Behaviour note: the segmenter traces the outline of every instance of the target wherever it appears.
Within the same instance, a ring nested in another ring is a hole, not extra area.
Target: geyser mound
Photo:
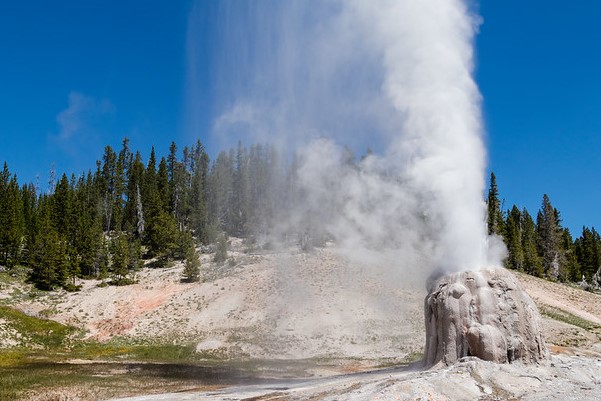
[[[450,365],[462,357],[474,356],[484,360],[502,363],[518,361],[525,363],[537,363],[548,358],[548,352],[542,335],[540,314],[533,301],[521,287],[514,275],[502,267],[475,271],[465,271],[431,277],[427,284],[428,295],[425,300],[426,347],[423,363],[428,367],[440,364]]]

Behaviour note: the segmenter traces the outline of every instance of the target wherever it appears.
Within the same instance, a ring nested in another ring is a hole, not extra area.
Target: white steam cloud
[[[354,257],[385,256],[398,268],[423,270],[442,269],[453,271],[500,264],[500,252],[495,240],[488,238],[485,227],[484,185],[485,155],[480,107],[481,97],[472,75],[474,66],[473,42],[480,20],[465,0],[360,0],[288,1],[270,0],[247,2],[221,1],[215,16],[220,32],[214,71],[218,108],[214,131],[227,145],[249,134],[253,141],[271,142],[284,149],[297,149],[300,155],[299,179],[306,197],[302,210],[290,211],[291,224],[309,215]],[[339,145],[346,145],[355,150],[370,147],[377,150],[354,166],[345,162],[345,150]]]

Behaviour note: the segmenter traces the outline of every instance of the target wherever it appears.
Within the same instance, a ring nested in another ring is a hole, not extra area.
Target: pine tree
[[[223,263],[227,260],[228,256],[228,238],[226,233],[222,233],[219,237],[217,241],[217,245],[216,252],[214,258],[214,262],[219,263]]]
[[[201,264],[200,260],[200,256],[193,245],[188,247],[185,258],[185,263],[183,273],[183,281],[188,282],[196,282],[200,280],[200,268]]]
[[[130,251],[127,237],[124,233],[113,238],[110,244],[111,264],[110,268],[113,278],[113,282],[117,285],[126,284],[128,277],[131,262],[130,257]]]
[[[503,225],[503,216],[501,208],[501,204],[499,197],[495,174],[491,172],[490,179],[490,186],[488,194],[487,204],[488,216],[488,235],[502,235],[504,230]]]
[[[180,222],[178,218],[178,206],[179,198],[181,195],[181,181],[182,177],[180,172],[181,168],[177,156],[177,145],[173,142],[172,142],[169,149],[169,154],[167,158],[167,163],[168,183],[169,185],[167,198],[169,203],[169,210],[173,213],[176,218],[176,221]]]
[[[582,236],[575,241],[575,252],[578,263],[581,270],[580,274],[589,282],[590,282],[593,276],[601,266],[601,237],[597,231],[593,228],[583,227]]]
[[[110,269],[112,276],[112,282],[116,285],[123,285],[132,284],[133,280],[129,276],[130,273],[138,269],[142,266],[141,255],[141,249],[139,241],[133,238],[128,233],[120,233],[111,240],[110,247],[111,260]]]
[[[21,263],[28,263],[29,259],[29,253],[32,248],[36,230],[36,220],[35,216],[37,205],[37,195],[33,184],[23,185],[21,192],[21,197],[23,208],[24,234],[24,242],[20,260]]]
[[[157,215],[161,209],[161,200],[158,188],[156,166],[156,156],[154,147],[152,147],[149,159],[143,179],[142,190],[142,198],[144,203],[143,205],[147,215],[147,220],[149,223],[152,218]]]
[[[247,149],[242,146],[241,142],[239,142],[236,154],[236,163],[233,181],[232,203],[233,209],[232,220],[232,224],[229,230],[230,234],[240,237],[246,237],[249,233],[248,221],[250,212],[249,208],[250,194],[249,172],[248,170],[249,158]]]
[[[577,282],[581,280],[580,273],[580,268],[577,257],[575,245],[569,229],[565,228],[561,230],[561,246],[564,257],[565,263],[564,269],[560,270],[560,281],[566,281]]]
[[[171,202],[171,194],[169,180],[169,175],[168,170],[167,163],[165,158],[161,158],[157,174],[157,188],[160,200],[160,209],[172,213]]]
[[[190,226],[197,238],[203,243],[209,242],[209,238],[207,230],[209,224],[208,220],[207,199],[207,180],[209,159],[203,145],[198,141],[194,149],[192,159],[192,169],[189,195],[190,217]]]
[[[104,237],[102,225],[102,217],[98,212],[98,201],[93,178],[90,172],[85,179],[83,177],[79,179],[75,192],[74,201],[74,206],[76,217],[75,229],[76,233],[72,241],[73,245],[77,250],[79,257],[79,274],[84,277],[89,278],[95,278],[100,276],[101,270],[105,268],[107,255],[104,249]]]
[[[144,215],[144,235],[143,240],[144,244],[148,246],[148,256],[164,256],[165,252],[166,244],[173,242],[171,238],[163,237],[171,232],[171,225],[165,225],[165,223],[170,223],[169,216],[163,209],[162,201],[158,186],[156,167],[156,154],[153,146],[141,187],[142,206]]]
[[[193,248],[195,244],[193,236],[189,229],[178,230],[176,241],[176,246],[173,252],[173,258],[177,260],[186,260],[188,250],[192,247]]]
[[[538,213],[537,218],[537,246],[538,252],[541,257],[544,274],[548,277],[556,280],[559,276],[563,261],[563,256],[561,252],[561,247],[560,228],[558,220],[558,212],[551,204],[548,195],[544,194],[541,209]]]
[[[520,271],[524,271],[525,258],[522,240],[523,235],[522,230],[522,214],[515,204],[508,214],[507,220],[505,224],[505,233],[504,237],[508,252],[508,255],[506,261],[506,266],[509,268]]]
[[[127,178],[126,199],[124,211],[124,215],[123,230],[134,233],[137,238],[142,238],[144,232],[145,226],[144,208],[142,198],[142,189],[145,172],[145,169],[140,152],[136,152],[127,169]]]
[[[537,251],[536,244],[536,227],[532,218],[526,209],[524,208],[522,212],[522,243],[524,258],[524,270],[530,274],[541,278],[543,274],[543,268],[542,263]]]
[[[40,212],[38,224],[38,230],[35,237],[33,248],[30,253],[30,261],[31,271],[30,276],[31,280],[38,288],[46,290],[51,290],[57,287],[65,286],[68,275],[68,262],[66,244],[52,223],[51,219],[52,207],[49,197],[43,197],[40,202]]]
[[[133,155],[129,147],[129,138],[124,138],[122,142],[122,148],[117,158],[115,176],[113,196],[113,210],[114,230],[122,230],[124,226],[124,206],[125,208],[124,195],[126,195],[128,170],[132,164]]]
[[[73,195],[69,181],[66,175],[64,173],[56,186],[54,194],[52,198],[53,209],[51,213],[53,224],[56,228],[59,234],[65,238],[69,238],[72,236],[72,232],[74,225]]]
[[[209,208],[212,219],[211,224],[223,230],[232,226],[231,219],[232,213],[232,202],[234,167],[233,154],[224,152],[220,152],[212,167],[209,182]]]
[[[165,211],[160,211],[146,231],[146,241],[149,248],[149,255],[159,257],[157,265],[162,268],[175,258],[175,254],[178,248],[178,240],[180,235],[174,217]]]
[[[102,197],[102,204],[101,202],[104,218],[104,230],[108,233],[113,229],[114,225],[113,217],[115,209],[116,186],[117,176],[117,155],[110,146],[106,146],[104,151],[102,169],[98,171],[99,175],[98,179],[99,191]]]
[[[180,230],[182,230],[189,225],[190,206],[189,201],[191,183],[190,178],[191,174],[186,170],[186,160],[179,162],[176,155],[177,148],[173,142],[170,149],[170,155],[168,159],[168,165],[170,177],[171,201],[171,209]],[[188,151],[186,147],[184,150],[185,158],[187,158]]]
[[[23,213],[23,203],[16,175],[11,176],[6,162],[0,176],[0,264],[12,266],[19,262],[20,256],[21,248],[25,231],[25,223]]]

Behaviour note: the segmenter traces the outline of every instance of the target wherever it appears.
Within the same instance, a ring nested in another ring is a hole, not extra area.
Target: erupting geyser
[[[538,361],[546,356],[536,308],[511,275],[504,270],[460,271],[502,265],[504,246],[498,238],[486,235],[484,199],[486,155],[483,139],[480,93],[474,79],[474,39],[481,21],[471,0],[400,0],[250,1],[222,0],[217,8],[219,46],[215,46],[216,64],[214,136],[230,144],[243,137],[272,142],[294,156],[295,169],[289,181],[296,186],[296,202],[288,202],[272,233],[275,240],[290,232],[315,233],[316,237],[333,239],[345,257],[372,267],[384,266],[376,276],[405,283],[417,276],[426,276],[438,266],[445,266],[446,272],[458,272],[433,281],[426,301],[427,339],[426,363],[450,363],[469,354],[496,361]],[[194,84],[196,38],[203,36],[193,30],[189,30],[190,82]],[[204,26],[204,4],[193,9],[190,26]],[[375,145],[375,150],[358,161],[341,144],[356,150]]]
[[[502,363],[517,361],[528,363],[536,363],[549,357],[541,332],[540,315],[534,303],[520,286],[516,278],[505,269],[495,268],[476,271],[465,271],[431,278],[428,283],[428,295],[425,300],[426,344],[424,363],[428,367],[440,364],[450,364],[465,356],[475,356],[485,360]]]

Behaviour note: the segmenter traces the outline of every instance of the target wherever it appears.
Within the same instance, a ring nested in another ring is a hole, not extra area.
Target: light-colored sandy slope
[[[346,360],[347,367],[354,363],[358,370],[385,362],[401,361],[410,354],[422,352],[425,339],[423,321],[423,278],[395,274],[394,266],[351,263],[333,245],[304,254],[293,248],[283,252],[252,254],[238,239],[232,243],[235,265],[218,266],[211,262],[212,255],[203,255],[204,283],[180,283],[182,264],[166,269],[145,269],[137,274],[138,284],[122,287],[98,287],[99,282],[85,280],[82,291],[75,293],[48,294],[37,298],[21,297],[17,306],[28,313],[46,315],[56,320],[82,327],[89,337],[103,341],[116,337],[180,343],[195,343],[199,352],[221,356],[263,358],[300,358],[323,357]],[[601,349],[599,333],[545,318],[544,329],[549,344],[572,345],[578,348],[552,347],[553,360],[545,366],[498,365],[471,360],[443,370],[422,372],[395,371],[357,376],[346,376],[287,385],[288,390],[260,387],[224,390],[216,393],[166,395],[161,398],[155,395],[150,399],[191,400],[243,399],[256,396],[260,399],[286,400],[459,399],[601,399]],[[519,280],[538,305],[549,305],[594,323],[601,319],[601,297],[575,288],[518,274]],[[11,298],[10,290],[4,289],[0,296]]]
[[[34,299],[23,297],[17,307],[31,314],[49,315],[52,319],[81,327],[87,332],[87,337],[103,341],[116,337],[180,343],[196,343],[198,351],[219,356],[262,358],[305,358],[318,357],[402,360],[409,355],[422,352],[425,339],[422,310],[425,293],[422,278],[396,273],[393,261],[386,265],[353,263],[332,245],[303,254],[293,247],[284,251],[264,253],[249,252],[241,240],[233,239],[230,255],[236,264],[215,265],[210,254],[202,255],[203,283],[181,283],[182,264],[166,269],[145,269],[137,274],[138,284],[121,287],[98,287],[99,281],[82,281],[83,290],[75,293],[50,294]],[[537,304],[555,307],[595,323],[601,323],[601,296],[575,288],[517,273],[521,283]],[[598,334],[546,318],[544,324],[547,341],[553,344],[589,347],[599,341]],[[0,295],[7,297],[7,291],[0,291]]]
[[[536,303],[546,305],[563,310],[598,325],[601,325],[601,295],[585,291],[578,288],[546,280],[525,274],[521,273],[515,273],[526,290]]]
[[[97,281],[84,281],[82,291],[58,297],[48,295],[33,301],[22,302],[18,307],[31,313],[50,312],[51,319],[85,328],[88,337],[102,341],[118,336],[183,343],[196,342],[198,351],[223,356],[262,358],[307,358],[318,357],[402,360],[409,355],[422,352],[424,342],[422,308],[424,290],[409,283],[410,277],[390,276],[390,266],[368,266],[350,263],[334,247],[319,248],[310,253],[301,253],[295,247],[283,252],[256,254],[248,253],[240,240],[234,240],[231,253],[236,263],[217,266],[211,261],[212,255],[202,255],[204,283],[181,283],[182,264],[166,269],[145,269],[137,274],[138,284],[121,287],[110,286],[99,289]]]

